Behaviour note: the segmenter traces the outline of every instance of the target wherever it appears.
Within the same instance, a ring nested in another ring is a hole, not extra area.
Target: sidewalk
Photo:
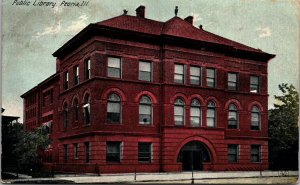
[[[17,182],[21,182],[28,183],[31,181],[65,181],[77,183],[123,183],[146,182],[164,182],[175,181],[182,182],[186,181],[190,182],[192,178],[192,172],[183,172],[177,173],[173,173],[137,173],[135,177],[135,173],[119,174],[104,174],[100,176],[94,176],[96,175],[91,176],[83,175],[57,175],[53,178],[41,178],[25,179],[11,180],[10,183]],[[263,177],[267,178],[268,177],[285,177],[283,178],[292,177],[298,177],[298,171],[284,171],[280,172],[276,171],[263,171],[261,175],[259,171],[247,171],[249,172],[241,171],[236,171],[232,172],[194,172],[193,175],[196,183],[199,180],[227,179],[248,178]]]

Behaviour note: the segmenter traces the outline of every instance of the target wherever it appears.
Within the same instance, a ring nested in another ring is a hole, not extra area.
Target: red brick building
[[[216,35],[204,30],[201,25],[198,29],[193,26],[193,17],[189,16],[184,20],[176,16],[165,22],[156,21],[145,18],[145,7],[141,6],[136,10],[137,16],[132,16],[124,14],[104,21],[89,25],[60,48],[52,55],[56,57],[56,73],[23,95],[24,101],[25,128],[29,131],[37,126],[48,125],[50,129],[52,162],[56,164],[56,170],[65,171],[110,173],[121,172],[148,172],[196,170],[251,170],[268,169],[268,109],[267,71],[268,61],[275,56]]]

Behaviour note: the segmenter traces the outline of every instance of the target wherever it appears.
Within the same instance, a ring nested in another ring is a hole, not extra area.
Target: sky
[[[124,9],[128,10],[128,15],[135,15],[135,9],[140,5],[146,6],[146,18],[162,21],[166,21],[173,17],[175,5],[179,7],[178,17],[184,18],[190,15],[194,15],[194,25],[198,27],[201,23],[205,30],[272,54],[277,56],[269,62],[268,72],[269,108],[272,108],[274,101],[274,95],[279,95],[278,84],[283,83],[293,84],[299,92],[299,20],[300,0],[181,0],[84,0],[89,3],[84,7],[60,6],[63,0],[44,0],[42,1],[56,3],[55,8],[44,6],[33,6],[34,0],[23,0],[23,2],[30,2],[28,6],[12,4],[16,1],[21,2],[21,0],[3,0],[2,5],[2,54],[1,58],[2,70],[2,106],[5,110],[4,115],[12,115],[21,117],[20,121],[23,122],[23,101],[21,95],[55,73],[56,60],[52,54],[87,25],[108,19],[122,14]],[[79,0],[66,1],[69,2],[83,2]]]

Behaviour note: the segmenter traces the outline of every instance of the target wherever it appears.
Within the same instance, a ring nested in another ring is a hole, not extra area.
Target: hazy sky
[[[269,76],[268,86],[269,90],[269,109],[274,101],[273,95],[279,93],[278,84],[283,83],[293,83],[299,91],[299,19],[300,1],[290,0],[186,0],[90,0],[86,7],[64,7],[60,5],[63,0],[42,0],[46,2],[56,2],[56,7],[37,7],[32,5],[35,0],[26,0],[26,2],[31,1],[29,6],[21,5],[12,5],[15,0],[3,0],[2,6],[2,106],[6,109],[3,115],[14,115],[23,117],[23,103],[21,95],[51,75],[55,73],[55,58],[51,55],[55,51],[82,29],[90,23],[94,23],[123,14],[123,9],[127,9],[129,15],[135,15],[135,9],[140,5],[146,5],[146,18],[162,21],[166,21],[174,16],[174,7],[178,5],[179,9],[178,17],[184,18],[190,15],[194,15],[194,22],[195,26],[202,24],[205,30],[242,43],[252,47],[261,49],[277,56],[269,64],[268,72]],[[68,2],[83,2],[74,0]]]

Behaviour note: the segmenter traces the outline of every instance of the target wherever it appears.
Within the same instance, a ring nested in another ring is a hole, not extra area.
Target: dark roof
[[[261,50],[252,48],[248,46],[239,43],[222,37],[201,29],[195,27],[191,24],[184,20],[178,17],[174,17],[166,22],[161,22],[139,17],[135,16],[126,15],[122,15],[117,17],[100,22],[96,23],[99,25],[121,29],[125,30],[145,33],[155,35],[165,35],[172,36],[206,42],[219,44],[233,47],[237,49],[248,51],[263,53]]]
[[[94,34],[98,31],[92,31],[98,28],[114,30],[127,31],[137,33],[143,33],[148,35],[157,36],[167,36],[196,41],[202,42],[210,44],[214,44],[227,47],[244,52],[250,52],[254,54],[264,55],[268,59],[272,58],[276,55],[269,54],[264,52],[259,49],[256,49],[217,35],[199,28],[194,27],[193,25],[182,19],[176,16],[165,22],[162,22],[140,17],[136,16],[126,15],[121,15],[116,17],[89,25],[80,32],[56,51],[52,55],[56,57],[61,57],[80,45],[80,39],[81,42],[85,41]]]
[[[14,116],[9,116],[3,115],[1,116],[2,118],[2,123],[8,123],[12,121],[18,120],[20,117]]]
[[[99,25],[116,28],[126,30],[133,31],[150,34],[155,35],[160,35],[162,31],[164,24],[163,22],[156,21],[145,18],[138,17],[134,16],[125,15],[121,15],[101,22],[95,23],[98,25]]]

